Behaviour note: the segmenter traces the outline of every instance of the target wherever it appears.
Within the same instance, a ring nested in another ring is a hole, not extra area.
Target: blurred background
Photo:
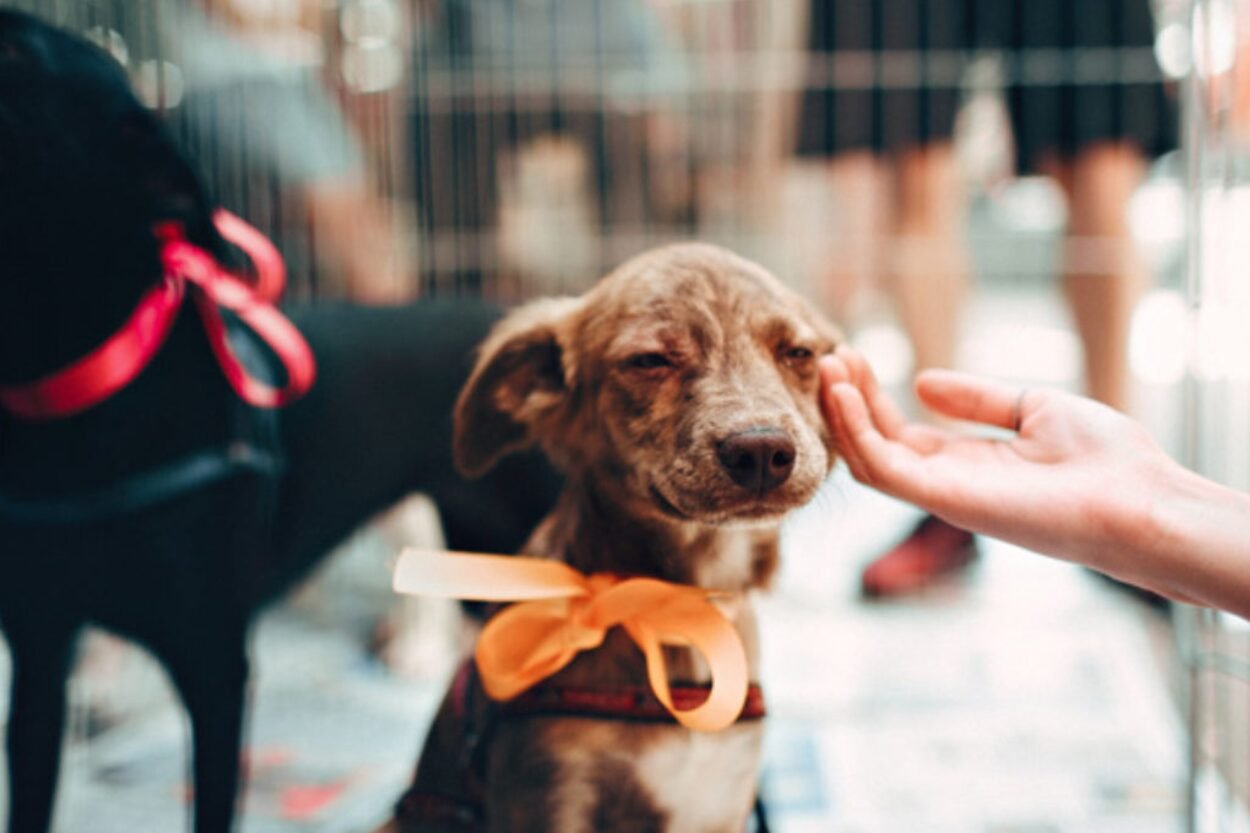
[[[453,295],[513,304],[535,296],[581,292],[623,258],[661,243],[694,238],[720,243],[761,262],[837,319],[903,399],[915,367],[942,363],[1023,383],[1086,391],[1141,418],[1171,453],[1214,479],[1250,489],[1250,2],[1243,0],[1048,2],[972,0],[0,0],[90,36],[127,68],[144,102],[165,115],[222,204],[268,233],[289,261],[291,298],[389,304]],[[1241,619],[1145,604],[1086,573],[983,540],[976,563],[899,597],[865,600],[862,570],[917,523],[915,511],[863,489],[838,470],[815,503],[788,524],[782,577],[764,605],[766,678],[773,715],[764,788],[776,831],[1222,831],[1250,831],[1250,631]],[[437,514],[419,496],[355,536],[293,600],[266,617],[258,634],[244,831],[365,831],[383,819],[409,776],[424,729],[467,634],[457,607],[395,602],[386,567],[401,542],[438,542]],[[105,634],[87,640],[72,686],[73,720],[57,817],[60,831],[173,830],[185,819],[185,726],[158,666]]]

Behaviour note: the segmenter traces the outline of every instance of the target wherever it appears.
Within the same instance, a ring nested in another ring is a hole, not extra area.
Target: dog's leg
[[[80,627],[79,623],[57,618],[37,616],[6,619],[4,623],[12,654],[11,705],[7,733],[10,808],[9,833],[46,833],[50,826],[59,768],[66,707],[66,679],[74,640]]]
[[[246,652],[246,627],[240,624],[212,628],[198,637],[192,635],[186,646],[161,652],[189,714],[193,736],[194,814],[196,833],[226,833],[230,830],[240,785],[240,759],[243,737],[246,683],[248,671]]]

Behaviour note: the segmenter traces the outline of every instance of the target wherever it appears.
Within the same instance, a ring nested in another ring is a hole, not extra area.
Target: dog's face
[[[658,249],[627,262],[581,298],[541,301],[516,310],[492,332],[456,408],[457,463],[469,474],[484,471],[502,454],[537,441],[563,470],[577,480],[593,479],[596,489],[636,515],[678,523],[712,525],[771,523],[812,497],[833,464],[832,446],[818,407],[817,357],[830,352],[840,338],[836,330],[764,269],[714,246],[688,244]]]

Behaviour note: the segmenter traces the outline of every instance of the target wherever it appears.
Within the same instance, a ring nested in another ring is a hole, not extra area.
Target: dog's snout
[[[787,432],[774,428],[753,428],[730,435],[718,444],[717,455],[722,465],[737,484],[752,492],[763,495],[785,482],[793,470],[796,454],[795,442]]]

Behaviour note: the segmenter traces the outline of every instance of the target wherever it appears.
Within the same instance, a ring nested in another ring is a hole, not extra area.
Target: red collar
[[[395,807],[396,819],[418,822],[438,822],[461,833],[478,833],[486,828],[483,819],[485,761],[481,753],[499,721],[517,717],[585,717],[624,721],[678,725],[676,720],[647,686],[616,687],[609,689],[589,689],[540,683],[513,699],[501,702],[488,699],[483,690],[472,658],[461,665],[453,680],[449,697],[453,711],[462,723],[463,745],[455,761],[445,762],[454,772],[439,771],[440,791],[431,790],[420,763],[414,782]],[[682,709],[697,707],[708,696],[709,686],[691,685],[670,687],[674,705]],[[766,716],[761,686],[751,683],[739,722],[759,720]],[[757,821],[762,818],[762,809],[757,801]]]
[[[186,240],[180,224],[163,222],[155,232],[163,241],[160,254],[164,272],[161,282],[144,295],[125,324],[94,351],[60,369],[28,384],[0,387],[0,406],[19,418],[32,421],[69,417],[104,401],[132,382],[158,353],[189,290],[193,296],[212,349],[229,383],[240,397],[255,407],[279,407],[303,395],[315,380],[315,363],[311,350],[297,329],[273,305],[285,284],[285,268],[281,257],[269,240],[238,217],[219,209],[212,218],[220,234],[250,256],[258,276],[254,283],[244,281],[223,269],[210,254]],[[287,384],[276,389],[252,377],[233,353],[219,309],[230,309],[262,338],[286,367]]]
[[[458,714],[472,721],[481,719],[474,711],[484,707],[492,720],[498,717],[551,716],[589,717],[634,721],[677,724],[672,714],[657,698],[649,686],[618,686],[610,688],[587,688],[541,683],[507,701],[494,701],[484,696],[475,663],[470,659],[461,664],[453,681],[451,699]],[[707,699],[710,685],[673,685],[670,690],[674,706],[679,709],[692,709]],[[764,719],[767,715],[761,686],[751,683],[738,722]]]
[[[615,687],[610,689],[594,689],[544,684],[539,684],[513,699],[497,704],[500,715],[507,717],[546,716],[588,717],[640,722],[677,724],[675,718],[646,686]],[[698,706],[707,699],[711,687],[704,685],[671,686],[673,705],[679,710],[688,710]],[[737,722],[759,720],[767,715],[760,685],[752,684],[749,688],[746,700]]]

